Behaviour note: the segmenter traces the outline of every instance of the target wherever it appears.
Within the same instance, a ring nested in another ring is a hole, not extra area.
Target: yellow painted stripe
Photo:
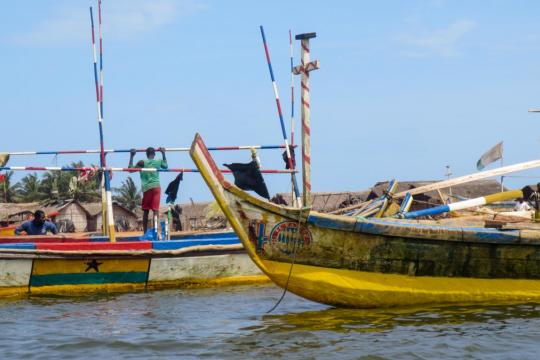
[[[485,196],[485,199],[487,204],[495,202],[509,200],[518,198],[523,197],[523,193],[522,190],[511,190],[513,191],[509,191],[497,193]]]
[[[66,285],[57,285],[34,287],[31,288],[31,294],[53,294],[72,295],[85,294],[97,292],[121,292],[140,291],[145,289],[145,283],[110,283],[108,284],[88,284]]]
[[[207,278],[208,279],[197,278],[173,280],[148,282],[147,288],[152,290],[172,288],[186,288],[209,287],[219,286],[240,285],[263,284],[270,284],[271,280],[265,275],[254,275],[252,276],[235,276],[211,279]]]
[[[77,259],[78,260],[66,259],[61,259],[57,260],[49,259],[36,259],[33,266],[32,275],[64,274],[71,273],[76,273],[95,272],[95,269],[89,267],[88,263],[93,260],[90,258],[85,260]],[[150,259],[96,259],[98,266],[99,272],[147,272]]]
[[[434,303],[455,303],[499,301],[506,302],[519,302],[540,301],[540,280],[490,279],[439,277],[421,277],[393,274],[387,274],[318,267],[296,264],[295,263],[289,285],[289,290],[298,295],[317,302],[346,307],[375,307],[404,306]],[[266,270],[273,281],[283,287],[286,282],[290,267],[290,263],[285,263],[262,260]]]

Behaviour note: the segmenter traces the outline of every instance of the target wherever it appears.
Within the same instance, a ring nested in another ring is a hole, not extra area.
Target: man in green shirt
[[[160,188],[159,171],[147,172],[141,171],[140,173],[143,195],[142,203],[143,217],[143,233],[146,234],[148,223],[148,218],[149,210],[153,211],[154,222],[157,221],[157,217],[159,213],[160,199]],[[155,148],[149,147],[146,151],[147,160],[141,160],[133,167],[133,160],[136,153],[135,149],[130,150],[130,157],[129,168],[142,168],[167,169],[168,167],[166,160],[165,151],[162,147],[158,149],[162,155],[162,160],[155,159]],[[154,227],[157,225],[155,222]]]

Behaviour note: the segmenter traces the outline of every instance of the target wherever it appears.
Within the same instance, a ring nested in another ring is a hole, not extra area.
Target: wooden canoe
[[[476,227],[423,224],[410,220],[372,219],[324,214],[313,211],[279,206],[250,195],[227,181],[219,171],[198,134],[192,144],[191,155],[206,182],[254,263],[278,285],[304,298],[331,305],[357,308],[414,305],[432,303],[505,302],[540,302],[540,230],[501,230]]]
[[[10,297],[31,294],[75,295],[91,292],[113,292],[171,288],[200,287],[223,285],[260,283],[269,281],[250,260],[238,238],[232,231],[195,234],[188,234],[169,241],[142,241],[119,237],[115,243],[109,242],[107,238],[75,235],[47,236],[10,236],[0,237],[0,297]]]

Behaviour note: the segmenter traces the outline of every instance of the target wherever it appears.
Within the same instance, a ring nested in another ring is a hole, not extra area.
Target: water
[[[469,305],[415,309],[357,310],[336,309],[310,302],[289,294],[273,314],[265,314],[274,304],[281,294],[281,290],[273,286],[245,286],[108,295],[96,295],[76,298],[56,297],[30,297],[25,299],[0,302],[0,353],[1,358],[129,358],[256,358],[273,358],[416,359],[453,358],[534,359],[540,349],[540,306],[532,304],[479,306]]]

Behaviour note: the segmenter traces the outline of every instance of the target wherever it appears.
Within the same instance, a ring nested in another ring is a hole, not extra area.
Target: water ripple
[[[81,297],[36,297],[0,302],[0,325],[2,332],[0,343],[3,358],[94,358],[98,357],[149,358],[155,357],[166,358],[293,358],[312,359],[325,358],[362,359],[383,359],[484,358],[505,359],[509,358],[532,359],[536,357],[540,335],[540,306],[534,304],[514,305],[496,304],[485,306],[463,304],[459,306],[439,306],[416,308],[359,310],[336,309],[304,300],[289,293],[274,315],[265,313],[279,297],[281,290],[271,286],[241,286],[209,289],[179,290],[128,294],[96,295]]]

